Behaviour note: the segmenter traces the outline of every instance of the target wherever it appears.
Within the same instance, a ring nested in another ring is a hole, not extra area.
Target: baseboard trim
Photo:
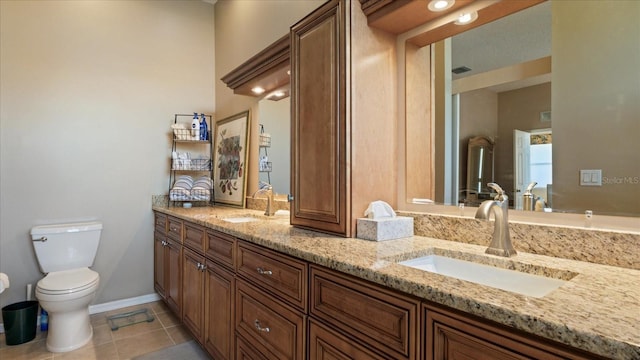
[[[161,300],[161,297],[157,293],[149,294],[131,298],[123,299],[105,303],[93,305],[89,305],[89,314],[95,314],[115,310],[123,308]]]
[[[157,293],[150,294],[124,299],[109,302],[100,304],[90,305],[89,308],[89,314],[95,314],[115,310],[123,308],[147,303],[157,301],[162,299]],[[0,333],[4,333],[4,324],[0,322]],[[38,327],[40,320],[38,316],[37,323]]]

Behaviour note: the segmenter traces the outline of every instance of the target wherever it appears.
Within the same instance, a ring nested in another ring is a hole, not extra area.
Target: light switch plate
[[[602,186],[602,169],[585,169],[580,171],[580,186]]]

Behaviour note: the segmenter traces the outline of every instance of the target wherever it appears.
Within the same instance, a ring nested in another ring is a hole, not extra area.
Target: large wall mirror
[[[513,202],[511,206],[517,210],[524,190],[531,182],[537,182],[535,193],[546,205],[547,211],[583,213],[590,209],[596,214],[640,216],[640,57],[640,1],[551,1],[545,2],[431,45],[417,47],[407,42],[403,43],[405,93],[406,189],[406,205],[416,198],[428,198],[440,203],[455,205],[467,199],[468,139],[480,136],[494,141],[495,181],[506,189]],[[431,88],[415,85],[416,79],[430,80]],[[421,163],[433,173],[415,173]],[[416,93],[415,89],[425,89],[431,93]],[[472,70],[458,74],[463,66]]]

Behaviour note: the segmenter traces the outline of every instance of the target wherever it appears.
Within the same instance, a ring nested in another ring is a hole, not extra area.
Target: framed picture
[[[247,148],[248,144],[250,116],[248,110],[216,122],[214,184],[214,192],[215,202],[244,207],[245,203],[245,196],[247,180],[246,174],[247,166]]]

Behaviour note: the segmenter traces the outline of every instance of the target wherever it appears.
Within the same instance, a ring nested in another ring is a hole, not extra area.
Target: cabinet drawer
[[[270,360],[266,356],[260,353],[253,347],[246,342],[241,336],[236,336],[236,355],[235,360]]]
[[[420,306],[419,301],[367,282],[331,271],[311,266],[310,271],[311,286],[310,305],[310,315],[340,329],[348,334],[364,343],[397,359],[415,359],[418,349],[416,334],[419,329],[417,325]]]
[[[206,235],[205,252],[205,256],[210,259],[216,261],[232,270],[234,269],[235,261],[235,247],[236,239],[232,236],[213,230],[207,230]]]
[[[383,360],[386,358],[372,352],[368,347],[362,346],[356,341],[347,338],[312,319],[309,319],[309,360]]]
[[[242,280],[238,280],[236,290],[236,317],[235,324],[236,332],[246,339],[262,354],[272,354],[267,358],[286,359],[304,359],[305,319],[301,313],[292,308],[287,306]]]
[[[183,225],[182,220],[180,220],[176,218],[168,217],[168,222],[167,235],[168,237],[177,241],[181,244],[182,244],[183,235],[183,231],[182,226]]]
[[[194,224],[188,223],[184,223],[184,245],[189,247],[194,250],[200,253],[204,253],[205,247],[205,231],[203,227]]]
[[[161,233],[162,235],[166,235],[167,231],[167,216],[161,213],[156,212],[155,215],[155,231]]]
[[[276,252],[240,241],[238,241],[238,256],[237,273],[245,277],[257,285],[262,287],[269,292],[296,307],[304,311],[306,310],[307,288],[307,264]]]

